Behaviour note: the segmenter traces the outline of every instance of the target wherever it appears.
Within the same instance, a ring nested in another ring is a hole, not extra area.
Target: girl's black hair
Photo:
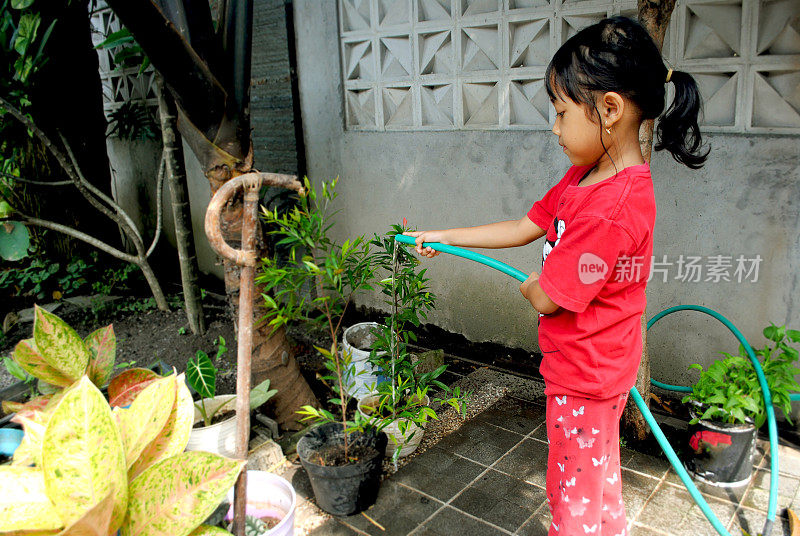
[[[656,150],[668,149],[675,160],[693,169],[701,168],[710,151],[700,152],[701,136],[697,121],[701,106],[701,98],[696,82],[690,74],[674,70],[669,80],[675,84],[675,98],[664,115],[667,74],[668,70],[655,43],[647,31],[637,21],[617,15],[585,28],[569,39],[556,53],[547,68],[545,76],[546,88],[552,101],[563,93],[576,103],[585,104],[600,116],[595,104],[595,93],[615,92],[633,102],[640,110],[642,120],[660,118],[656,130],[657,137]]]

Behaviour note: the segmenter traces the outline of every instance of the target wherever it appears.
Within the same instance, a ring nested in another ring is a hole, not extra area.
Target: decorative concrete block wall
[[[636,16],[636,1],[625,0],[377,0],[339,0],[340,53],[347,128],[357,130],[549,129],[554,119],[542,78],[546,67],[554,52],[578,30],[611,15]],[[664,55],[669,65],[695,75],[706,103],[702,125],[705,131],[779,133],[800,133],[800,3],[796,0],[686,0],[676,6],[664,44]]]

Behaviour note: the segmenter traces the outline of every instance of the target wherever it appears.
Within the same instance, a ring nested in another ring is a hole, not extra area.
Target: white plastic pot
[[[279,523],[264,534],[270,536],[292,536],[294,532],[294,521],[296,505],[296,494],[291,484],[282,477],[265,471],[249,470],[247,474],[247,485],[246,514],[259,518],[266,517],[280,519]],[[228,501],[232,504],[225,518],[230,521],[233,517],[233,508],[234,492],[233,487],[228,493]]]
[[[186,449],[188,451],[204,451],[218,454],[228,457],[235,457],[236,447],[236,437],[237,419],[235,415],[228,419],[210,426],[192,429]],[[204,399],[207,414],[212,413],[221,406],[226,404],[222,411],[235,410],[235,401],[236,395],[220,395],[210,399]],[[195,402],[195,424],[202,421],[202,413],[196,408],[201,402]]]
[[[355,370],[355,377],[346,376],[346,384],[355,384],[348,394],[356,399],[376,392],[378,383],[382,379],[368,360],[370,353],[370,347],[377,338],[371,332],[382,327],[377,323],[369,322],[355,324],[344,331],[342,339],[343,351],[351,354],[351,362]]]
[[[407,419],[403,418],[394,421],[387,425],[383,430],[390,439],[387,443],[385,455],[389,458],[393,456],[398,446],[401,446],[399,457],[403,457],[412,453],[416,450],[420,443],[424,434],[424,429],[417,424]],[[358,400],[358,409],[362,416],[366,418],[372,417],[370,413],[364,411],[362,407],[374,408],[378,403],[378,395],[367,395]],[[402,422],[408,422],[406,429],[405,434],[401,434],[399,424]],[[429,398],[426,394],[424,405],[429,405]]]

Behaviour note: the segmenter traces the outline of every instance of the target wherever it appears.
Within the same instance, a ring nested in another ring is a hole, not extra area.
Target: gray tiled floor
[[[538,400],[528,401],[507,396],[418,456],[383,483],[376,503],[365,514],[327,520],[308,533],[316,535],[350,535],[479,536],[499,534],[526,536],[546,536],[550,521],[544,491],[547,451],[543,433],[544,409]],[[623,448],[621,452],[623,491],[630,531],[635,536],[697,536],[717,534],[666,461]],[[769,482],[768,463],[760,445],[756,472],[750,484],[740,489],[726,490],[705,485],[698,486],[714,512],[732,535],[742,534],[740,527],[753,536],[761,531],[766,516]],[[788,522],[783,514],[785,507],[800,508],[800,452],[781,446],[781,474],[779,490],[779,516],[772,535],[789,535]],[[301,497],[312,497],[305,475],[299,469],[293,481]]]

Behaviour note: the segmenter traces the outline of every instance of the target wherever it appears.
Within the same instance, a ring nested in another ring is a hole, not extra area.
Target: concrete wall
[[[295,0],[294,4],[300,97],[309,177],[316,181],[339,177],[340,219],[335,231],[340,237],[383,232],[406,216],[410,224],[421,229],[465,226],[521,217],[563,174],[570,165],[550,131],[354,132],[345,130],[335,0]],[[675,263],[680,255],[763,257],[757,282],[711,282],[651,281],[648,292],[650,316],[674,304],[696,303],[718,310],[740,328],[752,343],[762,343],[761,329],[770,323],[800,325],[798,277],[800,270],[800,167],[800,141],[797,136],[742,135],[705,135],[713,151],[704,169],[695,172],[677,164],[667,153],[656,153],[651,164],[659,209],[654,254]],[[516,281],[475,263],[442,256],[428,262],[432,289],[440,297],[429,321],[476,341],[490,341],[537,350],[535,314],[521,297]],[[722,350],[735,351],[737,344],[724,327],[695,313],[683,313],[663,319],[651,332],[650,343],[653,376],[666,382],[689,383],[688,363],[710,363]],[[540,269],[541,246],[538,242],[522,249],[486,252],[526,272]],[[360,304],[379,307],[382,301],[373,295],[360,298]],[[670,278],[677,276],[677,266],[667,271]]]

